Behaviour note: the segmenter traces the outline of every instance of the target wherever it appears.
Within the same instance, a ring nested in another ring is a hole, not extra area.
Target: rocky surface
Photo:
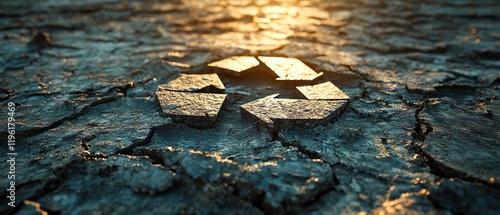
[[[16,103],[16,208],[8,206],[9,198],[1,198],[0,214],[31,214],[44,211],[54,214],[340,214],[418,213],[441,214],[498,214],[500,210],[499,129],[500,97],[500,8],[496,0],[376,1],[365,0],[317,1],[244,0],[240,1],[162,1],[154,0],[24,1],[9,0],[0,2],[0,74],[1,139],[7,143],[8,102]],[[158,87],[184,74],[212,74],[207,64],[233,56],[277,56],[297,58],[322,76],[314,80],[314,85],[330,81],[350,97],[350,104],[339,118],[323,125],[290,125],[278,131],[268,129],[241,116],[241,105],[274,94],[280,94],[279,98],[302,99],[296,83],[281,83],[261,65],[246,76],[219,75],[228,95],[215,127],[208,129],[192,128],[161,116],[155,93]],[[0,165],[4,171],[9,169],[7,144],[3,144]],[[7,196],[8,178],[4,175],[0,180],[2,196]]]

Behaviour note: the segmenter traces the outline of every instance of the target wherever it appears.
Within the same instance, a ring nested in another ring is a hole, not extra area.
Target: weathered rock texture
[[[345,93],[332,83],[330,82],[325,82],[320,84],[314,85],[307,85],[295,87],[308,99],[313,100],[349,100],[350,98],[349,96],[345,94]]]
[[[249,73],[250,69],[254,68],[260,64],[258,60],[255,57],[251,56],[234,56],[232,57],[231,57],[214,62],[208,64],[208,67],[210,67],[216,70],[216,71],[220,71],[239,76]]]
[[[160,115],[171,118],[174,122],[187,124],[191,127],[200,129],[214,127],[216,123],[218,115],[226,98],[226,94],[217,94],[224,93],[225,87],[219,78],[217,74],[181,74],[180,76],[158,87],[156,94],[156,98],[158,102]]]
[[[276,80],[295,81],[311,81],[317,78],[323,74],[322,72],[318,73],[313,70],[301,61],[295,58],[274,57],[260,56],[258,58],[277,76]]]
[[[341,114],[347,103],[345,100],[318,100],[296,99],[279,99],[275,98],[279,94],[275,94],[242,105],[241,108],[242,114],[250,118],[256,118],[268,125],[275,126],[275,124],[279,124],[283,125],[298,122],[302,124],[308,123],[315,124],[322,124],[324,125],[331,120],[337,117]]]
[[[352,214],[363,213],[498,214],[500,210],[499,162],[500,64],[500,7],[497,0],[469,0],[401,1],[395,0],[271,1],[106,0],[68,1],[7,0],[0,2],[0,129],[2,155],[6,154],[7,102],[16,103],[16,208],[7,207],[6,176],[0,178],[1,189],[0,214],[30,214],[39,209],[54,214]],[[330,81],[350,97],[350,104],[337,121],[315,126],[292,126],[274,133],[240,116],[240,105],[277,93],[281,98],[304,99],[294,84],[282,83],[263,73],[239,77],[220,75],[227,91],[226,105],[220,111],[218,125],[211,129],[201,130],[173,122],[159,115],[155,94],[157,88],[182,74],[211,74],[206,64],[234,56],[279,56],[296,58],[321,75],[311,85]],[[4,155],[0,162],[0,168],[5,172],[9,167]]]

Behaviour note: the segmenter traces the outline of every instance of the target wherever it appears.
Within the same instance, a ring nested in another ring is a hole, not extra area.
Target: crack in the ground
[[[70,121],[76,119],[81,115],[85,113],[89,108],[114,101],[121,98],[120,96],[112,96],[114,97],[110,97],[102,98],[89,104],[82,108],[79,112],[71,114],[51,123],[50,125],[43,127],[35,128],[24,131],[19,131],[15,133],[18,135],[23,136],[25,137],[35,135],[49,130],[55,128],[59,126],[64,122],[66,121]],[[7,132],[2,132],[1,134],[0,132],[0,137],[7,137]]]
[[[140,145],[136,145],[133,147],[128,147],[120,151],[120,153],[132,156],[144,156],[148,158],[152,164],[157,164],[168,169],[168,171],[175,173],[181,177],[180,184],[184,184],[190,186],[195,184],[194,189],[201,190],[197,187],[202,186],[205,182],[199,179],[195,178],[189,174],[186,174],[185,168],[179,163],[177,161],[173,164],[168,164],[165,160],[162,155],[162,150],[152,150],[146,149],[134,150],[135,146],[136,147]],[[264,206],[265,192],[260,192],[252,191],[246,198],[238,196],[238,194],[242,188],[246,188],[248,184],[242,184],[240,182],[233,180],[227,180],[223,178],[218,181],[211,182],[212,185],[226,185],[234,190],[229,194],[242,201],[247,202],[265,214],[271,214],[266,211]]]
[[[309,159],[314,160],[321,160],[321,162],[328,164],[332,171],[333,184],[331,185],[326,189],[320,192],[315,195],[305,203],[301,206],[309,206],[313,204],[319,200],[323,196],[331,192],[337,192],[336,186],[340,184],[340,181],[336,176],[334,172],[335,164],[333,164],[325,160],[321,157],[320,153],[313,151],[309,150],[298,141],[288,141],[283,138],[278,136],[278,139],[284,147],[296,147],[300,153],[308,157]]]
[[[423,157],[425,162],[428,166],[432,173],[442,178],[459,178],[465,181],[475,183],[479,183],[491,187],[500,188],[500,186],[493,184],[481,179],[473,177],[466,173],[452,168],[441,162],[436,160],[429,154],[425,152],[422,148],[423,145],[426,144],[425,141],[428,136],[433,130],[432,125],[420,117],[421,112],[425,109],[429,101],[425,99],[416,110],[415,115],[416,122],[413,134],[413,139],[411,145],[411,149],[417,154]]]
[[[428,104],[428,100],[424,100],[417,108],[416,111],[414,117],[415,115],[416,122],[414,131],[413,136],[414,140],[425,141],[425,139],[433,130],[432,126],[427,122],[426,123],[425,119],[421,119],[419,116],[422,110],[426,107],[424,106]]]
[[[5,93],[5,97],[1,98],[0,97],[0,102],[4,101],[10,98],[10,97],[12,93],[13,92],[3,88],[0,88],[0,92]]]
[[[365,73],[362,72],[358,70],[353,66],[345,66],[348,70],[349,71],[350,71],[356,74],[361,77],[364,81],[369,82],[371,82],[372,81],[369,74]],[[364,87],[362,88],[367,88],[365,87]]]
[[[340,166],[356,175],[361,174],[365,174],[382,181],[388,181],[388,178],[382,176],[378,174],[361,169],[357,168],[353,166],[350,166],[346,164],[341,162],[337,162],[332,165],[332,168],[336,168],[336,167]],[[397,180],[397,178],[393,179],[391,180]]]
[[[85,161],[83,158],[77,158],[60,167],[54,169],[52,172],[55,178],[50,178],[46,180],[38,180],[30,181],[15,188],[17,189],[21,189],[23,185],[27,185],[33,183],[45,183],[43,187],[37,192],[25,199],[26,200],[37,202],[37,200],[47,195],[51,192],[57,189],[65,180],[70,172],[76,168]],[[21,201],[20,205],[18,205],[11,211],[14,215],[21,210],[25,206]],[[56,211],[50,211],[42,206],[40,207],[51,214],[60,214]]]
[[[144,85],[148,83],[153,80],[157,80],[154,78],[150,78],[142,81],[130,81],[125,84],[126,85],[116,86],[111,88],[106,91],[105,93],[109,93],[114,91],[115,89],[118,93],[122,93],[126,98],[127,96],[127,94],[130,89],[135,87],[138,85]]]
[[[301,145],[299,141],[288,141],[281,137],[278,137],[278,139],[284,147],[296,147],[300,153],[308,157],[312,160],[317,159],[323,160],[318,152],[312,151],[307,149],[305,146]],[[329,163],[325,161],[323,161],[326,163]]]
[[[133,152],[135,147],[148,145],[151,141],[155,133],[155,129],[161,126],[156,126],[151,128],[146,138],[140,141],[135,142],[128,146],[119,150],[119,151],[109,156],[120,154],[133,155]]]
[[[176,173],[185,179],[180,181],[182,184],[193,184],[203,185],[199,179],[194,178],[188,174],[181,174],[186,172],[183,166],[177,161],[173,164],[169,164],[164,158],[161,150],[154,150],[144,149],[134,150],[139,146],[144,146],[150,143],[154,133],[154,128],[152,128],[150,133],[146,139],[140,142],[134,144],[121,150],[116,154],[124,154],[132,156],[145,156],[150,160],[151,164],[158,164],[166,168],[170,171]],[[264,201],[266,193],[261,190],[257,189],[251,191],[251,194],[245,197],[241,197],[239,194],[241,189],[247,189],[249,185],[238,181],[222,178],[218,181],[210,183],[215,185],[220,184],[225,184],[231,187],[233,191],[230,194],[240,200],[249,203],[254,207],[258,209],[265,214],[272,214],[269,208],[266,208]],[[335,186],[339,184],[339,180],[332,171],[333,177],[333,183],[327,188],[314,195],[306,202],[300,205],[306,207],[311,205],[318,201],[323,196],[331,192],[336,192],[338,191]],[[335,166],[321,159],[319,153],[308,150],[297,142],[291,142],[281,141],[283,146],[288,147],[290,146],[298,148],[300,153],[305,155],[311,159],[318,159],[327,164],[333,169]],[[285,201],[281,203],[286,212],[286,209],[293,203]],[[109,156],[115,156],[115,154]]]

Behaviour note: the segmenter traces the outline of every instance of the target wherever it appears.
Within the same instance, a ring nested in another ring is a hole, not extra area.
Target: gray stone
[[[477,213],[490,214],[497,214],[500,210],[500,193],[497,189],[485,186],[481,186],[477,184],[464,181],[458,178],[452,178],[450,179],[444,179],[438,182],[436,186],[434,186],[430,189],[428,194],[430,200],[440,207],[456,214],[458,213],[473,214]],[[465,199],[471,199],[468,201],[462,201]]]
[[[421,121],[419,121],[422,132],[427,133],[424,144],[420,146],[423,153],[435,166],[436,170],[445,175],[453,177],[463,177],[475,180],[479,180],[492,185],[500,186],[500,169],[496,168],[500,160],[500,145],[497,144],[500,136],[497,124],[499,119],[496,115],[489,119],[487,114],[466,109],[457,105],[453,100],[444,98],[442,99],[431,99],[419,116]]]

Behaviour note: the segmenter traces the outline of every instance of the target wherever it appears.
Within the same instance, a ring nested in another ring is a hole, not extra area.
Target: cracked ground
[[[413,0],[296,1],[270,0],[141,1],[95,0],[80,1],[68,0],[5,0],[0,2],[0,96],[2,152],[1,168],[7,173],[7,115],[9,102],[16,103],[16,194],[15,207],[8,206],[6,173],[1,178],[1,214],[240,214],[500,214],[500,102],[500,6],[496,0]],[[207,63],[239,55],[296,57],[322,75],[322,80],[331,81],[352,99],[341,116],[325,125],[288,126],[278,131],[269,130],[241,116],[240,105],[276,93],[288,98],[297,96],[293,86],[280,83],[264,75],[238,78],[228,75],[219,75],[226,88],[227,97],[214,129],[195,129],[160,116],[155,97],[155,90],[181,73],[208,74]]]

